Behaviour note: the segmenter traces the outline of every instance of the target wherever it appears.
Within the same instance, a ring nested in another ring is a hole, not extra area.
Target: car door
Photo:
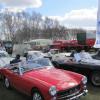
[[[30,88],[29,85],[30,87],[29,83],[30,84],[28,80],[26,80],[28,79],[24,77],[24,73],[23,75],[21,75],[18,73],[13,71],[9,71],[9,74],[8,74],[11,85],[19,91],[24,93],[27,94],[29,93],[29,89]]]

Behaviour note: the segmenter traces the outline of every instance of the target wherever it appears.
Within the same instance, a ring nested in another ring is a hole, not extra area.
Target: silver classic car
[[[13,58],[14,57],[10,57],[6,51],[0,51],[0,68],[1,68],[6,65],[10,63],[10,62]]]

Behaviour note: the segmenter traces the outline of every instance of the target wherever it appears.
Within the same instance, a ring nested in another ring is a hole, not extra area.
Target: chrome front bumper
[[[82,93],[77,93],[77,94],[71,97],[68,98],[68,96],[61,97],[56,99],[56,100],[76,100],[79,99],[80,97],[85,96],[88,93],[88,90],[87,89],[84,90],[84,89]],[[68,98],[68,99],[67,98]]]
[[[75,100],[81,97],[81,96],[85,96],[88,92],[87,88],[86,90],[85,90],[81,93],[69,99],[65,99],[68,100]]]

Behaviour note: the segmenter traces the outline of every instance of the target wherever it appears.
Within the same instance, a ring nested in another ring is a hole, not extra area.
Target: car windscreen
[[[91,55],[89,53],[85,52],[84,53],[80,53],[80,57],[83,59],[92,59]]]
[[[10,43],[7,43],[6,42],[5,47],[11,47],[14,46]]]
[[[53,66],[51,62],[48,58],[40,58],[42,59],[38,59],[26,62],[23,64],[21,64],[21,68],[23,69],[23,72],[27,72],[27,71],[35,69],[48,68],[52,68]]]
[[[43,59],[38,59],[37,62],[39,64],[42,66],[53,66],[51,62],[48,58],[41,58]]]

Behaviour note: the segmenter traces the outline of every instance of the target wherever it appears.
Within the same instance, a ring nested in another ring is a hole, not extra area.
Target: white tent
[[[94,48],[100,48],[100,0],[98,0],[98,7],[97,20],[97,28],[96,35],[96,39],[95,43]]]

